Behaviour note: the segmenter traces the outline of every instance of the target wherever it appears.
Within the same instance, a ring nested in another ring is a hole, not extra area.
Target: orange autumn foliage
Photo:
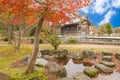
[[[90,0],[0,0],[0,13],[11,13],[12,19],[12,23],[15,24],[19,24],[23,19],[27,25],[29,25],[37,22],[38,21],[38,17],[42,15],[44,16],[44,20],[45,20],[54,24],[61,23],[66,23],[66,22],[71,20],[71,15],[79,15],[75,13],[80,10],[80,9],[89,5],[90,5]],[[47,11],[43,11],[46,9],[47,7]]]

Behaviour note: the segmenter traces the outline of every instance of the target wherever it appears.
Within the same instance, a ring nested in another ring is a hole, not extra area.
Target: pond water
[[[77,72],[83,72],[84,68],[85,68],[89,66],[85,66],[81,63],[82,64],[75,64],[72,60],[71,58],[67,63],[68,64],[64,65],[67,71],[67,77],[71,77]],[[101,73],[95,78],[92,80],[120,80],[120,73],[114,71],[112,74],[110,74],[106,75]],[[91,66],[89,67],[93,67],[95,66]]]
[[[96,79],[93,80],[120,80],[120,73],[116,72],[112,72],[114,73],[107,75],[103,74],[99,74]]]

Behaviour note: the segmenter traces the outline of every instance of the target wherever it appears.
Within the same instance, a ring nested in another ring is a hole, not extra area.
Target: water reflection
[[[65,67],[67,71],[67,77],[71,77],[77,72],[83,72],[83,70],[87,67],[89,66],[85,66],[81,63],[82,64],[75,64],[72,60],[71,58],[66,65],[65,66]],[[100,73],[99,74],[97,77],[92,80],[120,80],[120,73],[119,72],[115,72],[115,70],[113,73],[108,75],[107,73],[107,75]],[[93,67],[95,66],[90,66]]]
[[[113,73],[109,75],[99,74],[98,77],[94,80],[120,80],[120,73],[116,72],[113,72]]]
[[[83,64],[77,64],[73,63],[72,59],[70,59],[66,65],[65,66],[65,67],[67,71],[67,77],[71,77],[73,75],[77,72],[83,72],[84,68],[85,68]]]

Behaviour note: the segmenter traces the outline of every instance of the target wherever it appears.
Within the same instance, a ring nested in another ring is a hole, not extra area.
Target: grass
[[[31,53],[32,48],[29,46],[23,46],[21,47],[21,51],[19,52],[15,52],[12,46],[10,45],[0,45],[0,72],[1,72],[5,73],[9,75],[13,78],[15,78],[15,80],[30,80],[30,78],[37,77],[39,76],[41,79],[42,80],[48,80],[47,76],[45,76],[45,73],[43,68],[40,68],[36,70],[33,74],[26,74],[28,75],[24,74],[24,73],[26,69],[26,65],[25,67],[16,68],[12,68],[11,65],[12,63],[19,60],[23,58],[23,56],[24,56]]]
[[[26,66],[24,67],[16,68],[12,68],[11,65],[14,61],[15,62],[21,60],[25,55],[30,54],[31,54],[33,45],[29,44],[25,45],[22,45],[21,50],[20,52],[15,52],[13,47],[10,45],[5,44],[1,44],[0,47],[0,72],[6,73],[7,74],[14,78],[16,79],[14,80],[29,80],[34,77],[38,77],[38,75],[41,79],[42,80],[48,80],[48,77],[45,75],[44,68],[42,68],[42,67],[38,69],[32,74],[27,74],[29,75],[24,74],[25,70],[26,70]],[[108,51],[116,52],[120,52],[120,48],[115,49],[109,48],[101,48],[97,47],[99,48],[91,47],[77,47],[76,46],[77,45],[60,45],[59,49],[66,49],[70,52],[80,52],[84,50],[92,50],[96,52]],[[45,49],[52,49],[54,48],[50,45],[46,44],[40,44],[40,50]],[[81,43],[80,45],[82,45]],[[72,46],[74,46],[76,47],[74,47]]]

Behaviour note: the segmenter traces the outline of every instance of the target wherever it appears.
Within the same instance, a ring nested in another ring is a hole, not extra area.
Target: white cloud
[[[110,3],[109,0],[96,0],[93,4],[93,11],[91,12],[95,13],[102,14],[110,7]]]
[[[112,17],[112,16],[116,14],[116,12],[112,10],[109,10],[105,15],[103,20],[98,24],[101,25],[106,23],[109,22]]]
[[[112,0],[112,7],[120,8],[120,0]]]
[[[91,1],[93,2],[89,7],[81,9],[83,10],[81,11],[84,11],[86,13],[92,12],[93,13],[102,14],[107,11],[110,7],[110,0],[95,0]]]
[[[86,13],[94,13],[92,14],[96,13],[99,14],[103,14],[110,9],[114,7],[116,8],[120,8],[120,0],[92,0],[93,3],[89,6],[85,8],[82,9],[82,11],[84,11]]]

